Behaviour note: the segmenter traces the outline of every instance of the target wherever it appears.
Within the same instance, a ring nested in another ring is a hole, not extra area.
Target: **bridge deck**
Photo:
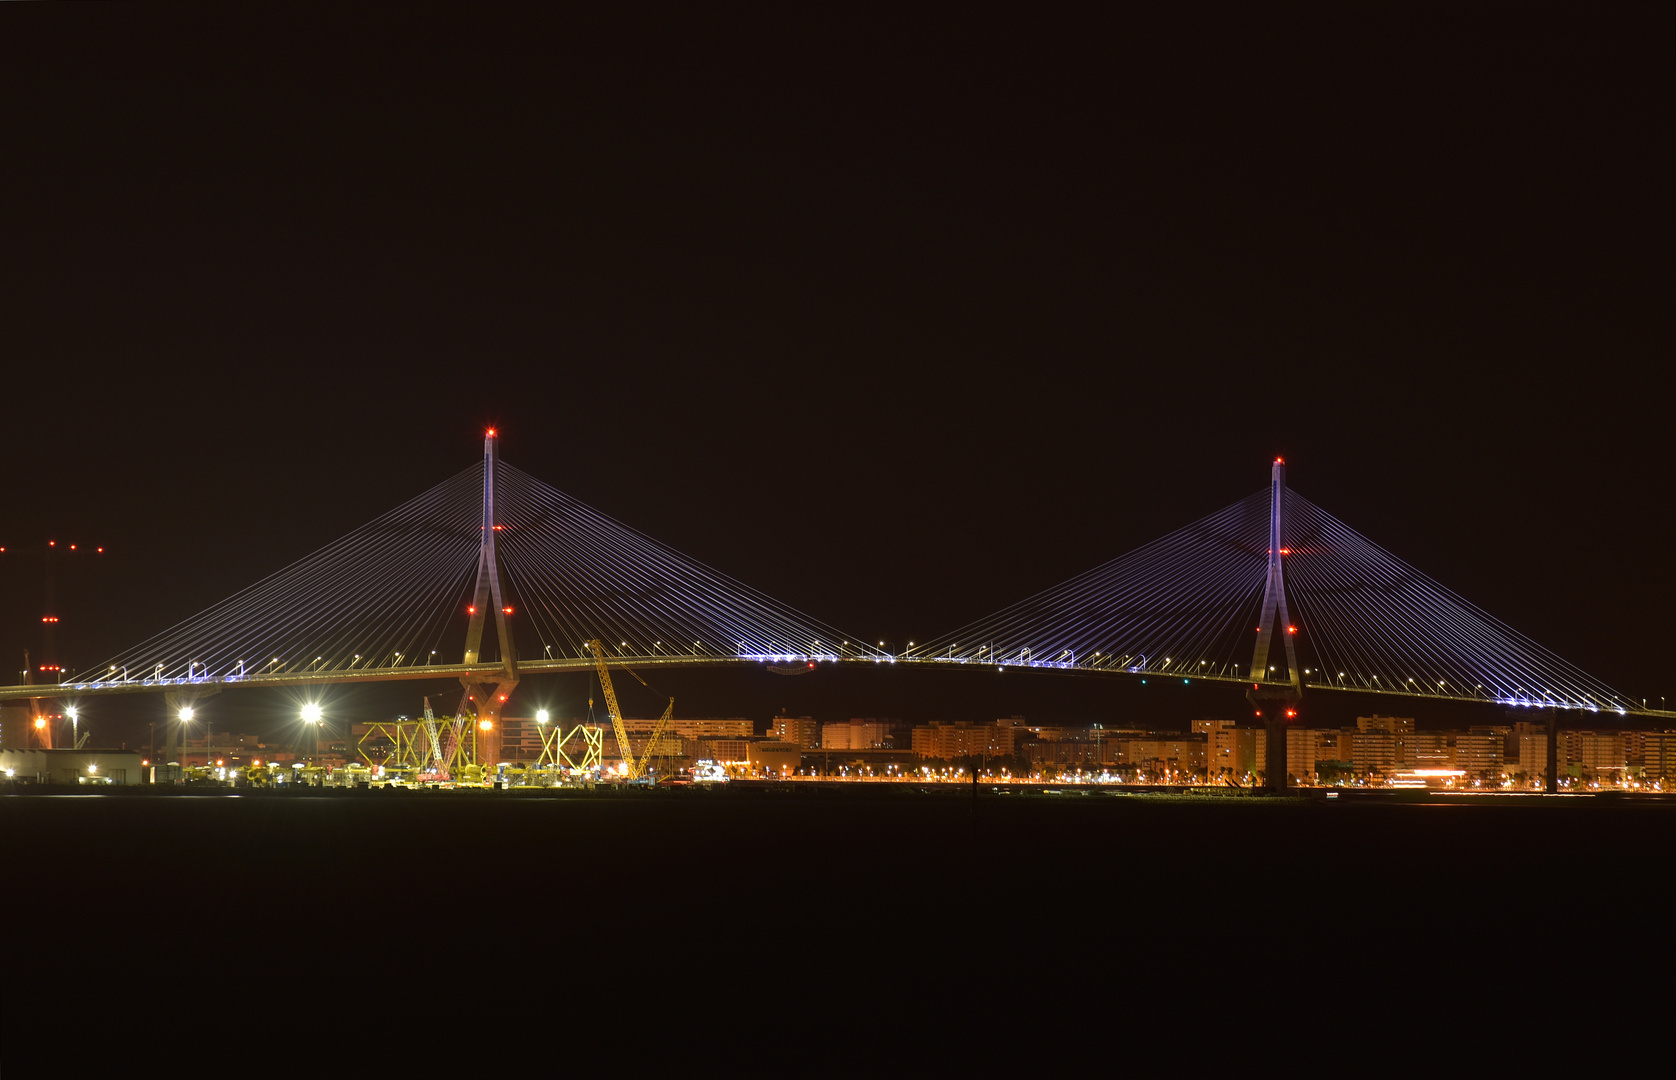
[[[53,700],[122,694],[172,692],[208,692],[247,687],[273,688],[478,677],[487,680],[506,674],[502,664],[442,664],[237,674],[223,676],[142,680],[85,681],[0,687],[0,701],[32,699]],[[1246,676],[1229,674],[1184,674],[1161,667],[1137,668],[1112,664],[1030,661],[1000,664],[958,657],[766,655],[730,656],[656,654],[608,658],[611,667],[645,669],[791,664],[844,665],[908,664],[918,667],[1031,670],[1071,675],[1122,676],[1250,686]],[[1433,692],[1406,692],[1372,686],[1338,685],[1304,678],[1304,691],[1375,695],[1468,704],[1498,704],[1511,707],[1545,708],[1550,706],[1584,713],[1595,712],[1660,719],[1676,719],[1676,710],[1634,709],[1592,709],[1538,700],[1516,700]],[[519,677],[593,670],[595,661],[582,657],[518,661]]]

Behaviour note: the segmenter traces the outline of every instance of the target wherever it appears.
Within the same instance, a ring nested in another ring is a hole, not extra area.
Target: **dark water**
[[[661,1019],[638,1038],[676,1056],[703,1033],[756,1031],[774,1043],[821,1017],[871,1025],[877,1038],[919,1040],[926,1025],[983,1039],[994,1022],[1033,1030],[1062,1015],[1187,1017],[1205,1000],[1260,1003],[1276,985],[1314,1009],[1334,1009],[1340,986],[1368,1005],[1392,993],[1445,1010],[1509,1006],[1508,964],[1534,971],[1552,938],[1560,964],[1585,965],[1576,945],[1665,911],[1663,876],[1676,835],[1676,805],[1573,799],[1460,804],[1090,795],[985,796],[881,789],[696,791],[544,798],[494,793],[0,798],[7,867],[8,964],[16,979],[72,997],[109,1029],[155,1039],[189,1012],[214,1031],[282,1018],[288,1032],[311,1010],[360,1016],[340,1037],[359,1040],[411,1024],[419,997],[470,1003],[470,1031],[521,1045],[545,1032],[549,1013],[583,1010],[597,1034],[620,1031],[605,1002]]]

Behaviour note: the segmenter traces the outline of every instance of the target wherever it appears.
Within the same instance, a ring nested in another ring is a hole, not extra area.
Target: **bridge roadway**
[[[243,687],[300,687],[375,682],[472,679],[490,683],[507,672],[501,663],[465,664],[461,663],[246,673],[228,675],[0,686],[0,701],[77,699],[119,694],[198,691],[208,693]],[[842,664],[846,666],[900,664],[922,667],[997,667],[991,661],[957,657],[868,655],[688,655],[662,654],[608,657],[612,668],[654,669],[758,665],[773,666]],[[1401,692],[1380,687],[1317,682],[1305,677],[1304,690],[1376,695],[1466,704],[1491,704],[1532,708],[1557,707],[1568,711],[1613,713],[1619,715],[1676,721],[1676,710],[1606,707],[1575,703],[1430,692]],[[1186,674],[1163,667],[1134,668],[1111,664],[1016,660],[999,665],[999,671],[1025,669],[1076,675],[1114,675],[1250,686],[1250,679],[1236,674]],[[591,657],[521,660],[517,664],[519,677],[594,670],[596,663]]]

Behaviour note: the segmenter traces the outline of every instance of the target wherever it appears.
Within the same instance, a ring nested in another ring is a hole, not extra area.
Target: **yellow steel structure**
[[[411,765],[416,768],[423,767],[426,755],[424,732],[421,723],[403,718],[371,723],[357,742],[356,753],[369,767],[383,767],[393,765]],[[388,740],[388,750],[380,745],[381,740]]]
[[[588,645],[594,656],[609,715],[620,753],[630,779],[639,779],[644,773],[648,761],[658,742],[659,737],[672,719],[674,699],[670,698],[666,709],[647,742],[645,753],[636,761],[624,724],[611,679],[603,646],[599,639],[589,640]]]
[[[564,731],[562,725],[555,724],[550,732],[542,730],[542,753],[536,765],[537,770],[544,767],[558,768],[563,767],[578,771],[597,768],[602,764],[603,750],[603,729],[597,725],[578,724],[568,732]],[[574,759],[566,749],[579,736],[582,742],[580,756]]]

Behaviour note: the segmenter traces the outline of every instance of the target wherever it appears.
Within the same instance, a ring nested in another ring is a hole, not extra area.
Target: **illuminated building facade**
[[[1113,763],[1131,766],[1144,770],[1202,774],[1206,768],[1208,739],[1201,733],[1182,734],[1151,734],[1140,736],[1122,736],[1112,739],[1114,753],[1109,758]]]
[[[706,759],[726,764],[745,762],[749,761],[749,747],[753,740],[746,738],[702,738],[695,740],[694,752],[692,756],[696,759]]]
[[[898,725],[894,722],[869,719],[851,719],[853,720],[822,724],[820,746],[824,749],[886,749],[895,747],[895,731]]]
[[[1017,732],[1026,730],[1001,721],[978,725],[962,721],[951,723],[934,723],[913,728],[911,747],[915,757],[951,760],[977,755],[1012,755],[1015,749]]]
[[[1413,766],[1411,743],[1415,730],[1415,720],[1411,718],[1385,717],[1376,715],[1371,717],[1358,717],[1352,743],[1352,762],[1357,772],[1365,774],[1381,774]]]
[[[1095,763],[1096,745],[1092,739],[1072,738],[1040,739],[1033,738],[1015,740],[1015,754],[1036,765],[1091,765]],[[1110,742],[1106,742],[1099,747],[1102,754],[1111,752]]]
[[[803,747],[798,744],[786,741],[761,740],[748,743],[747,761],[751,771],[759,775],[780,776],[793,775],[801,768]]]
[[[1506,738],[1500,731],[1475,729],[1469,732],[1453,734],[1453,756],[1451,767],[1463,770],[1467,776],[1485,779],[1498,779],[1506,768]]]
[[[1617,731],[1586,731],[1561,731],[1561,748],[1567,768],[1575,775],[1587,774],[1596,778],[1607,778],[1608,774],[1622,772],[1627,766],[1625,733]]]
[[[1662,732],[1637,732],[1634,746],[1635,754],[1632,764],[1648,779],[1676,779],[1676,732],[1666,731]]]
[[[1227,774],[1241,777],[1255,768],[1255,730],[1238,728],[1234,722],[1218,719],[1192,720],[1191,731],[1206,738],[1206,767],[1211,777]]]
[[[141,755],[138,751],[53,749],[0,749],[0,782],[6,781],[82,787],[111,785],[132,786],[146,782]]]
[[[1546,770],[1547,741],[1546,728],[1542,725],[1525,722],[1514,724],[1514,735],[1517,748],[1517,756],[1509,771],[1525,773],[1532,778],[1542,775]]]
[[[768,734],[775,741],[794,744],[800,747],[814,747],[820,744],[820,725],[811,717],[775,717],[771,722]]]

